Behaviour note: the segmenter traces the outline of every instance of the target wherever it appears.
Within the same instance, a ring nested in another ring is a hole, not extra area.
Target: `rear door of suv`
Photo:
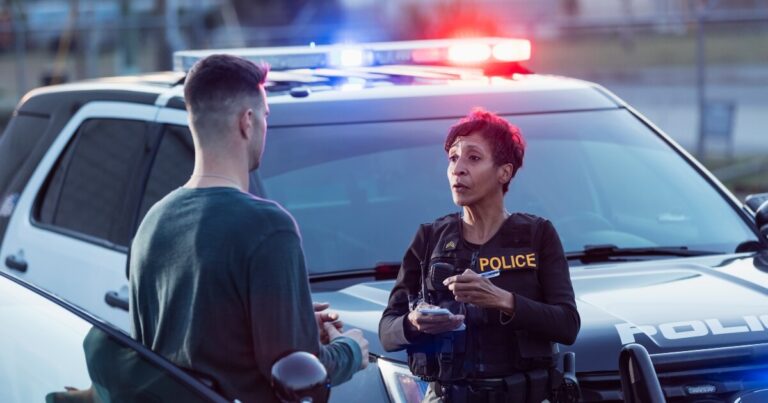
[[[192,173],[194,162],[194,148],[185,110],[118,102],[91,102],[80,109],[61,132],[39,164],[17,202],[0,251],[4,263],[0,269],[50,291],[125,330],[129,330],[127,272],[127,255],[131,240],[142,218],[155,203],[173,190],[183,185]]]
[[[158,110],[157,106],[120,102],[91,102],[79,109],[46,152],[20,196],[9,223],[0,254],[4,262],[0,269],[50,291],[124,329],[128,329],[127,303],[126,252],[138,218],[136,207],[143,192],[144,182],[160,139],[161,130],[154,122]]]

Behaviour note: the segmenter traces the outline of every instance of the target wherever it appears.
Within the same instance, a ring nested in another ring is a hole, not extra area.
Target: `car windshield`
[[[684,247],[691,249],[727,253],[735,251],[738,245],[757,238],[731,204],[687,162],[650,129],[625,109],[505,116],[520,128],[527,142],[524,166],[512,182],[504,203],[510,212],[526,212],[550,219],[559,233],[566,253],[581,251],[588,245],[610,244],[620,248]],[[308,268],[311,274],[373,267],[378,262],[400,261],[419,224],[459,210],[453,203],[446,174],[447,160],[443,147],[445,135],[455,119],[369,123],[306,127],[270,128],[267,148],[259,174],[265,196],[281,203],[295,218],[302,234]]]

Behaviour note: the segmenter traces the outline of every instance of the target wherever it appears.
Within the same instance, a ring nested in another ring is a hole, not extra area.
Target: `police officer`
[[[522,165],[525,145],[519,130],[502,118],[477,108],[451,128],[445,143],[448,160],[447,173],[454,203],[462,208],[460,213],[444,216],[431,223],[421,225],[404,257],[398,277],[379,325],[379,336],[386,351],[408,349],[410,369],[417,375],[431,382],[424,401],[467,402],[541,402],[549,397],[558,380],[554,369],[557,349],[554,343],[573,344],[581,325],[568,268],[560,240],[550,221],[533,215],[506,212],[503,201],[511,180]],[[450,315],[435,309],[440,307],[450,310]]]

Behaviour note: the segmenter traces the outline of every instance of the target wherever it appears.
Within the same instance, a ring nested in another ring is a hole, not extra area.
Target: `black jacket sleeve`
[[[539,281],[541,285],[544,299],[541,303],[515,293],[515,309],[513,318],[509,324],[515,328],[529,331],[538,335],[543,338],[559,343],[569,345],[574,343],[580,327],[580,316],[577,309],[567,261],[558,235],[550,221],[546,220],[540,232],[540,258]]]
[[[421,225],[405,254],[395,285],[391,292],[388,303],[379,324],[379,335],[383,348],[387,351],[395,351],[403,349],[409,345],[428,341],[431,336],[409,328],[406,317],[409,312],[409,295],[416,296],[421,286],[421,260],[429,257],[424,257],[427,241],[428,225]]]

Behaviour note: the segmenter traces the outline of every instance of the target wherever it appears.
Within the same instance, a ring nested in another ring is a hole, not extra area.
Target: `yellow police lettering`
[[[481,258],[479,259],[480,263],[480,269],[481,271],[485,271],[485,267],[488,266],[489,262],[489,259],[487,258]]]
[[[479,271],[484,272],[488,270],[501,270],[524,269],[533,269],[537,268],[537,257],[536,253],[524,253],[522,254],[514,254],[484,257],[479,257]]]

